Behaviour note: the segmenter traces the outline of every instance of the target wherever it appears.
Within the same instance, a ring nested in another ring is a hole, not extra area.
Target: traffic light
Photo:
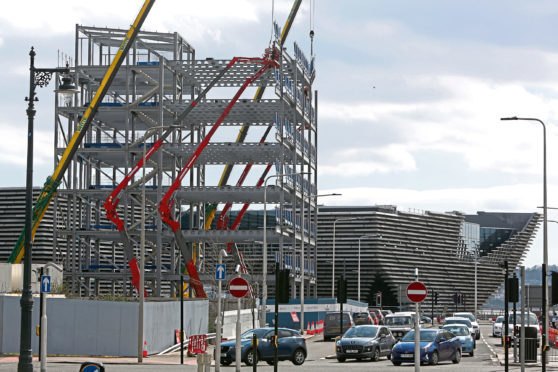
[[[346,279],[345,279],[341,277],[337,279],[337,302],[340,303],[346,303],[347,301],[347,284]]]
[[[509,302],[519,302],[519,282],[518,278],[514,276],[515,277],[508,278],[508,296]]]
[[[382,304],[382,294],[381,292],[377,292],[376,297],[376,306],[380,306],[381,308]]]
[[[551,291],[552,289],[551,304],[553,305],[558,304],[558,272],[551,272],[551,285],[552,283]]]
[[[455,293],[453,295],[453,300],[454,304],[458,305],[456,304],[458,304],[459,297],[458,299],[458,295],[459,294]]]
[[[288,303],[290,298],[290,269],[281,269],[276,272],[276,299],[277,303]]]
[[[437,305],[438,303],[438,292],[435,292],[434,295],[434,304]]]

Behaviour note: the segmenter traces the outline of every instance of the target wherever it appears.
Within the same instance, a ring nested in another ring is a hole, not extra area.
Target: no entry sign
[[[423,301],[427,296],[427,289],[425,285],[421,282],[411,282],[407,288],[407,296],[410,301],[414,303],[419,303]]]
[[[248,292],[249,290],[249,286],[248,282],[244,279],[240,277],[234,277],[229,283],[229,291],[232,296],[236,298],[241,298],[245,296]]]

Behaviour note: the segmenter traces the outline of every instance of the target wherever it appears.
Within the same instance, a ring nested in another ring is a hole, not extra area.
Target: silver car
[[[492,332],[493,337],[501,337],[504,320],[504,316],[498,316],[493,324],[493,334]]]

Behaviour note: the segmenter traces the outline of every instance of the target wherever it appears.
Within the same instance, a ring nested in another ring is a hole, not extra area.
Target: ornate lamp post
[[[33,302],[31,286],[32,236],[32,211],[33,197],[32,193],[33,185],[32,179],[33,169],[33,127],[35,112],[34,102],[38,101],[35,95],[36,86],[43,87],[48,85],[54,73],[60,73],[64,74],[63,84],[59,86],[56,92],[70,97],[77,92],[76,88],[71,83],[71,79],[69,76],[69,67],[45,69],[43,68],[35,68],[34,63],[35,52],[32,46],[30,53],[30,75],[29,96],[24,99],[28,102],[28,107],[26,111],[28,119],[28,130],[26,192],[24,258],[24,270],[22,296],[20,301],[21,309],[20,350],[18,365],[18,371],[33,372],[31,338],[32,340],[32,316]]]

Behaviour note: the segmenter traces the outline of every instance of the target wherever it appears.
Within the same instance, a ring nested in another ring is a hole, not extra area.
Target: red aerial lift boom
[[[256,63],[261,60],[257,58],[252,58],[234,57],[217,75],[196,98],[176,119],[172,124],[153,144],[145,155],[145,158],[142,157],[107,198],[104,203],[105,211],[108,219],[115,224],[121,236],[125,257],[132,274],[132,283],[139,291],[139,268],[137,260],[134,256],[133,249],[126,227],[125,222],[119,217],[117,209],[120,199],[120,194],[125,190],[129,183],[138,171],[142,168],[144,164],[162,145],[164,141],[180,124],[208,92],[232,67],[236,62],[247,63]]]
[[[180,187],[183,179],[192,167],[209,142],[211,138],[214,134],[246,88],[255,81],[270,68],[278,68],[279,64],[277,60],[279,54],[277,50],[268,48],[263,58],[247,58],[245,62],[258,63],[264,65],[254,73],[251,77],[247,78],[227,106],[224,111],[198,146],[195,151],[163,197],[159,205],[159,212],[163,222],[169,226],[174,232],[176,242],[181,250],[184,261],[188,260],[186,267],[190,276],[190,284],[194,288],[197,297],[206,297],[203,287],[198,275],[192,256],[192,251],[186,243],[180,230],[180,222],[174,220],[172,215],[171,208],[173,204],[172,196]]]

